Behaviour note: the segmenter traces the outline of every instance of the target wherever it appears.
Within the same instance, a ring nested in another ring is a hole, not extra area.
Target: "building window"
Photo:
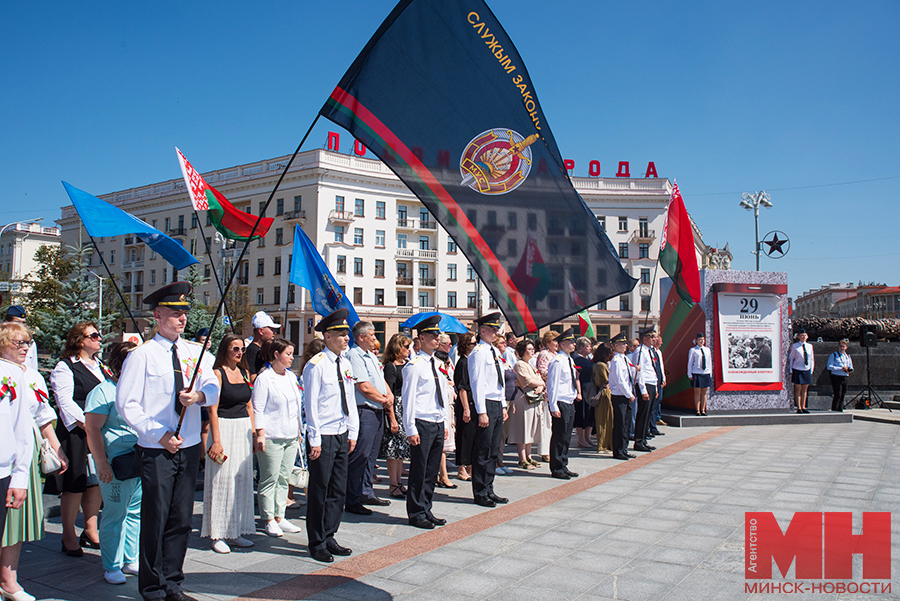
[[[641,311],[644,312],[648,312],[650,311],[650,307],[651,297],[649,296],[642,296],[641,299]]]
[[[426,280],[430,279],[430,269],[428,263],[422,263],[419,267],[419,276],[421,280]],[[423,283],[425,282],[420,282],[420,285],[427,285]]]
[[[529,231],[533,231],[537,229],[537,217],[535,213],[528,213],[527,218],[527,228]]]
[[[375,246],[379,248],[385,248],[385,240],[386,238],[384,230],[376,230],[375,239]]]
[[[408,306],[407,301],[407,292],[403,290],[397,290],[397,307],[404,307]]]
[[[398,227],[407,227],[407,207],[404,205],[397,205]]]
[[[165,230],[166,232],[170,232],[172,228],[171,227],[171,218],[167,217],[165,219]]]
[[[208,291],[203,292],[203,301],[204,305],[209,306],[210,302],[210,295]]]
[[[335,243],[343,243],[344,239],[344,226],[335,226]]]
[[[642,268],[640,274],[640,280],[641,284],[650,284],[650,269]]]
[[[263,217],[267,216],[266,215],[266,202],[264,201],[259,201],[258,205],[259,207],[259,215]]]
[[[510,211],[508,214],[508,225],[507,230],[517,230],[517,213]]]
[[[628,243],[620,243],[619,246],[619,258],[624,258],[622,259],[628,258]]]
[[[162,271],[162,284],[164,285],[168,283],[168,268],[163,268]]]
[[[281,257],[276,257],[274,261],[274,270],[273,275],[280,275],[281,273]]]
[[[363,275],[363,259],[357,256],[354,260],[354,275]]]
[[[211,227],[212,225],[211,217],[209,213],[207,211],[206,216],[206,224],[204,224],[208,227]],[[154,220],[154,224],[155,226],[155,222]]]
[[[280,216],[284,215],[284,199],[282,198],[278,198],[280,199],[276,199],[276,216]]]
[[[639,243],[639,258],[649,258],[649,243]]]
[[[384,306],[384,289],[380,289],[376,288],[375,290],[374,303],[377,306]]]
[[[428,209],[424,208],[420,208],[420,216],[419,214],[420,223],[424,227],[425,222],[430,222],[430,215]]]
[[[295,302],[295,288],[294,284],[289,284],[288,290],[288,294],[287,303],[290,304]]]
[[[386,205],[384,201],[376,201],[376,219],[386,219]]]
[[[421,235],[423,236],[419,236],[419,250],[430,250],[430,237],[426,235]]]
[[[204,268],[204,278],[208,280],[211,276],[211,266],[209,265],[205,265]]]
[[[154,269],[150,271],[150,276],[149,285],[153,287],[156,283],[156,270]]]
[[[196,212],[194,212],[191,217],[191,229],[195,229],[197,228],[199,224],[199,220],[198,216]]]
[[[385,263],[383,259],[375,259],[375,277],[385,277]]]
[[[626,232],[628,229],[628,218],[621,216],[618,219],[618,232]]]
[[[363,228],[354,228],[354,245],[363,245]]]
[[[258,241],[258,248],[266,247],[265,246],[265,236],[261,236],[257,239]]]
[[[649,237],[649,223],[647,217],[640,217],[639,220],[639,236],[644,237]]]
[[[281,290],[280,286],[275,286],[273,289],[273,304],[278,305],[280,304],[280,292]]]
[[[431,306],[429,302],[429,294],[426,290],[419,293],[418,299],[420,308],[426,308]]]
[[[264,288],[257,288],[257,304],[260,305],[264,304]]]
[[[619,311],[629,311],[629,298],[627,295],[619,296],[619,305],[620,303]]]
[[[364,199],[355,199],[354,213],[356,217],[364,217]]]
[[[397,276],[400,278],[407,278],[408,274],[407,263],[397,263]]]
[[[454,240],[450,239],[449,238],[447,248],[447,252],[455,254],[457,251],[457,246]]]
[[[110,264],[113,265],[115,264],[115,250],[110,250]]]
[[[276,228],[276,239],[275,244],[279,246],[284,244],[283,243],[283,228]]]
[[[517,255],[517,240],[513,238],[507,239],[507,253],[509,256],[513,256]]]
[[[295,218],[299,212],[300,212],[302,204],[302,196],[295,196],[294,199],[293,206],[293,210],[295,214]]]
[[[192,255],[196,254],[196,244],[197,240],[195,239],[191,239],[190,242],[190,254]],[[132,251],[132,256],[129,260],[134,261],[134,251]]]
[[[337,255],[336,270],[337,273],[346,273],[346,256],[342,255]]]
[[[489,299],[489,308],[498,308],[498,305],[496,300],[491,296]]]
[[[344,197],[342,196],[336,196],[335,199],[335,210],[339,212],[343,212],[344,210]]]
[[[243,209],[245,213],[250,214],[252,214],[252,208],[250,204],[248,202],[248,205]]]
[[[597,220],[602,230],[606,231],[606,220],[605,216],[596,216]]]
[[[363,292],[361,287],[355,287],[354,290],[354,301],[353,301],[355,305],[361,305],[363,302],[362,298]]]
[[[477,298],[475,292],[467,292],[467,308],[476,308],[477,304]]]
[[[449,291],[447,297],[447,308],[457,308],[457,293],[454,291]]]
[[[156,229],[158,220],[157,219],[153,219],[151,223],[151,226]],[[206,224],[209,225],[209,223]],[[102,242],[102,239],[101,240]]]
[[[406,249],[407,247],[407,235],[405,234],[397,234],[397,245],[398,249]]]
[[[454,282],[457,278],[457,264],[447,264],[447,279]]]
[[[264,265],[265,259],[263,258],[259,258],[258,260],[257,271],[257,276],[264,276]]]
[[[598,308],[601,310],[607,310],[607,301],[605,300],[603,301],[602,301],[598,304]]]
[[[472,265],[468,265],[467,268],[467,281],[474,281],[476,276],[475,271]]]

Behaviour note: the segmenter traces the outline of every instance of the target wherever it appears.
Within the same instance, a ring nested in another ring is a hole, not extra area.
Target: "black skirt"
[[[47,474],[44,491],[45,494],[56,495],[66,492],[71,493],[83,493],[90,487],[87,482],[87,457],[89,450],[87,443],[85,430],[76,426],[71,432],[66,429],[61,420],[59,420],[55,431],[61,447],[69,462],[68,467],[63,474]]]
[[[455,461],[456,465],[472,465],[474,456],[474,450],[478,425],[478,416],[473,402],[469,402],[470,419],[468,423],[464,422],[462,404],[457,400],[454,406],[456,424],[455,439],[456,449]]]

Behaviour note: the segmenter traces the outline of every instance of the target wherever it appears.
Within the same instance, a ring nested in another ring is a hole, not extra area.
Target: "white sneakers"
[[[275,519],[268,521],[265,526],[265,532],[268,536],[275,537],[279,537],[283,536],[284,532]]]
[[[112,571],[104,571],[104,577],[107,582],[115,585],[124,584],[126,581],[126,577],[122,570],[116,570]]]
[[[297,533],[301,532],[301,529],[287,520],[283,519],[277,523],[281,530],[286,533]]]
[[[229,545],[222,539],[217,539],[212,543],[211,547],[214,552],[222,554],[227,554],[231,552]]]
[[[229,539],[228,542],[232,546],[244,548],[251,547],[255,546],[253,542],[240,536],[234,539]]]
[[[2,594],[2,598],[6,600],[17,601],[36,601],[36,598],[23,590],[21,590],[15,593],[9,593],[2,589],[0,589],[0,594]]]
[[[122,567],[121,571],[125,574],[130,575],[139,575],[139,565],[136,563],[132,564],[126,564]]]

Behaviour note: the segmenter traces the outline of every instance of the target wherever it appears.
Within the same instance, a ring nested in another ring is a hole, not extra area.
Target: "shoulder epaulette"
[[[324,351],[317,353],[314,357],[311,358],[309,362],[314,365],[316,365],[325,355]]]
[[[409,361],[409,365],[412,365],[419,361],[421,357],[420,355],[416,355]]]
[[[198,342],[191,340],[184,340],[186,343],[197,346],[201,346],[202,345]]]

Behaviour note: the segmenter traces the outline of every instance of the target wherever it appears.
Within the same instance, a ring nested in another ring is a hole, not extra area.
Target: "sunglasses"
[[[11,344],[18,348],[25,348],[29,346],[31,342],[31,340],[14,340],[10,342],[12,343]]]
[[[242,347],[233,347],[229,350],[231,350],[231,352],[239,353],[243,353],[244,352],[244,348]]]
[[[95,332],[89,335],[85,335],[84,338],[89,338],[96,341],[101,339],[101,334],[97,332]]]

